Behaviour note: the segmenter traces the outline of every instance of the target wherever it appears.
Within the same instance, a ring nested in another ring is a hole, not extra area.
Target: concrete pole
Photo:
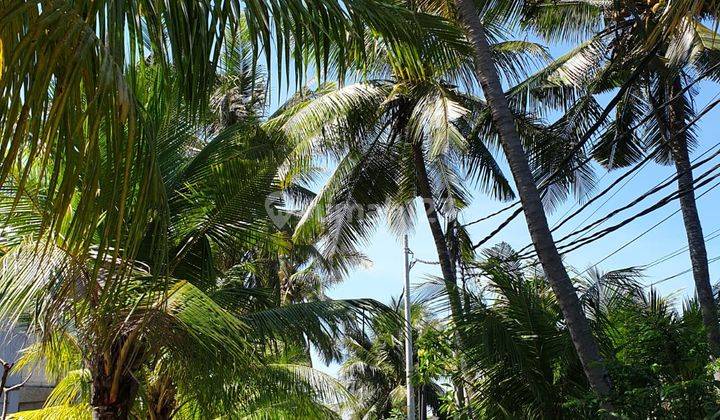
[[[415,420],[415,412],[414,393],[412,384],[413,364],[413,349],[412,338],[411,315],[410,288],[410,250],[408,244],[408,236],[404,235],[404,242],[405,270],[404,302],[405,310],[405,326],[406,330],[405,349],[407,403],[407,416],[408,420]]]

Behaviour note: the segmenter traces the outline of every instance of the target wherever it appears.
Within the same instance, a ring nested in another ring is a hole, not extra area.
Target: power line
[[[472,246],[473,250],[478,248],[483,245],[491,239],[498,233],[501,231],[516,217],[523,212],[523,208],[521,207],[515,211],[505,220],[497,227],[485,237],[476,244]]]
[[[583,135],[579,141],[565,157],[557,169],[544,180],[539,187],[543,195],[547,192],[547,188],[551,185],[553,180],[563,171],[562,168],[585,144],[592,136],[593,132],[600,127],[611,111],[617,104],[631,84],[628,82],[621,87],[619,91],[607,105],[596,123],[591,126]],[[702,80],[715,69],[720,67],[720,62],[707,69],[676,94],[657,107],[658,110],[665,108],[670,105],[673,101],[683,95],[697,83]],[[473,249],[477,249],[488,241],[503,229],[519,215],[523,210],[522,206],[514,212],[495,229],[478,243],[472,246]],[[709,104],[688,123],[682,129],[680,133],[684,132],[697,122],[704,115],[720,103],[720,99]],[[518,204],[519,200],[494,213],[462,226],[468,226],[488,219],[509,210]],[[651,119],[654,115],[650,113],[630,129],[635,130]],[[593,157],[589,157],[571,170],[576,170],[590,162]],[[637,76],[637,68],[636,72],[631,75],[630,80],[634,80]],[[574,214],[570,218],[574,217],[579,211]],[[527,246],[522,249],[527,249]]]
[[[558,242],[578,233],[580,227],[594,215],[603,207],[628,184],[651,159],[660,152],[661,148],[656,148],[653,152],[649,154],[635,167],[621,176],[583,206],[570,216],[566,218],[558,225],[552,229],[553,232],[571,219],[576,216],[592,203],[608,192],[613,188],[624,178],[628,176],[632,173],[632,176],[626,181],[609,197],[588,216],[573,230],[573,234],[560,239]],[[720,103],[720,100],[713,100],[720,95],[718,92],[709,103],[687,124],[677,134],[682,134],[698,121],[700,117],[704,115]],[[720,145],[720,141],[696,157],[691,162],[695,162]],[[692,170],[714,158],[720,151],[718,151],[711,157],[695,164],[690,168]],[[592,232],[597,226],[610,218],[606,218],[595,224],[579,231],[585,231]],[[533,244],[528,244],[519,251],[520,254],[530,248]],[[656,187],[670,180],[672,175],[665,178],[660,184],[656,184]],[[531,250],[526,256],[533,255]],[[673,181],[678,178],[676,173]],[[633,203],[629,208],[638,203]]]
[[[650,284],[649,287],[652,287],[658,284],[660,284],[673,279],[690,272],[692,271],[692,267],[690,268],[682,271],[670,276],[661,279]],[[715,257],[708,260],[708,265],[719,260],[720,260],[720,255]]]
[[[668,195],[655,203],[632,216],[615,225],[609,227],[586,238],[580,238],[568,244],[562,245],[557,249],[562,250],[573,247],[564,252],[568,253],[575,250],[587,244],[595,241],[615,231],[638,218],[653,212],[663,207],[678,198],[681,194],[685,194],[685,191],[678,191]],[[693,189],[699,188],[707,184],[716,178],[720,177],[720,173],[718,173],[698,184]],[[699,198],[706,193],[720,186],[720,181],[712,186],[701,195],[696,198]]]
[[[637,205],[644,200],[665,188],[677,179],[678,175],[670,176],[627,204],[613,210],[606,215],[581,229],[577,229],[573,231],[556,241],[557,244],[584,233],[607,221],[616,215]],[[694,189],[705,185],[718,175],[714,175],[708,180],[701,182],[700,181],[720,168],[720,164],[717,164],[693,180]],[[676,198],[681,191],[677,190],[661,199],[652,206],[651,212],[663,206]],[[699,167],[720,155],[720,149],[719,149],[709,157],[696,163],[691,166],[691,170]],[[585,239],[581,237],[566,245],[562,245],[558,248],[565,248],[569,246]],[[720,142],[712,146],[709,150],[716,148]],[[529,256],[535,252],[532,251],[524,256]],[[523,250],[530,248],[527,245]],[[649,209],[645,208],[641,213]],[[703,155],[694,159],[696,160]]]
[[[590,270],[590,268],[594,267],[600,264],[615,255],[653,230],[668,220],[673,216],[678,213],[679,210],[677,210],[672,213],[641,233],[624,244],[594,264],[583,272],[584,273]]]
[[[646,198],[665,188],[673,182],[678,176],[670,177],[664,181],[623,207],[614,210],[604,217],[581,229],[576,230],[556,241],[556,244],[588,231],[610,219],[619,213],[633,207],[641,202]],[[472,246],[473,249],[477,249],[486,243],[501,231],[519,215],[524,210],[521,206],[492,231],[477,243]],[[659,202],[652,206],[650,210],[646,209],[641,212],[641,216],[656,210],[674,200],[679,192],[678,190],[664,197]],[[691,166],[692,170],[703,164],[720,154],[720,149],[712,156]],[[535,250],[531,250],[525,254],[519,256],[522,259],[534,258]],[[568,247],[584,240],[582,237],[563,246],[559,246],[558,250]],[[708,174],[718,168],[720,163],[705,173],[700,177],[693,181],[698,182],[703,176]],[[706,181],[698,185],[699,188],[718,176],[716,175]],[[533,244],[529,244],[522,248],[519,253],[530,248]],[[637,214],[623,224],[625,224],[639,217]],[[600,238],[598,237],[588,242],[592,242]],[[605,236],[608,232],[601,235],[600,237]],[[572,249],[568,252],[572,251],[578,248],[578,247]],[[720,144],[719,141],[713,148]]]
[[[663,219],[641,233],[632,238],[615,250],[581,272],[580,275],[584,274],[594,267],[600,264],[616,254],[665,222],[681,210],[678,209]],[[689,246],[685,246],[647,264],[640,267],[645,268],[649,268],[659,264],[677,256],[689,248]],[[716,238],[720,237],[720,227],[710,233],[705,239],[706,243]],[[692,268],[649,285],[651,286],[675,278],[692,270]],[[697,197],[698,199],[716,188],[720,186],[720,182],[717,182]],[[535,264],[529,263],[517,269],[523,270]],[[532,258],[534,256],[530,255],[528,256],[520,256],[519,260]],[[708,261],[708,264],[720,259],[719,256]],[[564,253],[566,254],[579,248],[578,247]]]
[[[611,111],[622,98],[630,87],[631,83],[639,74],[649,58],[653,55],[653,51],[651,51],[631,75],[628,81],[622,85],[619,91],[608,104],[599,118],[597,122],[590,127],[564,159],[558,169],[546,179],[545,184],[540,187],[546,189],[546,185],[551,183],[563,170],[563,166],[568,163],[572,158],[587,142],[592,137],[592,133],[600,127]],[[702,80],[714,70],[720,67],[720,62],[710,67],[688,84],[676,94],[654,109],[656,112],[669,106],[675,100],[681,97],[697,83]],[[640,127],[655,116],[651,112],[628,130],[633,131]],[[713,105],[696,116],[691,123],[696,122],[703,115],[715,106],[720,101],[716,101]],[[586,159],[571,171],[577,170],[592,160],[592,157]]]
[[[645,269],[653,267],[665,262],[680,255],[689,249],[689,245],[686,245],[677,249],[658,258],[652,261],[641,266],[641,267]],[[706,244],[719,237],[720,237],[720,227],[706,235],[704,239]]]
[[[615,96],[604,109],[598,120],[586,131],[577,143],[564,158],[557,170],[548,176],[538,188],[542,191],[546,190],[552,183],[557,176],[563,171],[562,167],[569,162],[576,153],[584,146],[594,133],[602,124],[630,86],[630,82],[623,85]],[[658,110],[668,107],[671,102],[683,95],[697,83],[702,80],[713,71],[720,66],[720,62],[710,67],[697,77],[685,86],[682,90],[662,104],[657,107]],[[520,204],[520,200],[516,200],[511,204],[491,214],[461,226],[465,227],[478,223],[503,213]],[[720,101],[718,100],[697,115],[683,130],[693,124],[702,116],[717,105]],[[629,130],[634,130],[638,128],[653,117],[650,113]],[[578,169],[591,161],[592,157],[584,160],[577,166],[570,171],[573,171]],[[630,77],[630,81],[635,79],[639,74],[639,70],[644,66],[639,66],[635,73]],[[516,212],[503,223],[505,225],[517,216]]]
[[[631,180],[635,178],[645,165],[659,154],[662,149],[656,148],[653,152],[649,154],[636,166],[621,176],[607,187],[601,192],[586,203],[572,215],[563,220],[550,231],[554,232],[580,213],[591,204],[614,188],[621,180],[629,176],[631,177],[622,184],[618,190],[617,190],[580,223],[576,227],[572,232],[577,232],[579,228],[602,208],[628,184]],[[701,116],[704,115],[720,103],[720,100],[713,100],[704,107],[702,111],[698,114],[675,135],[680,134],[685,132],[698,121]],[[693,159],[693,163],[720,145],[720,141]],[[719,153],[716,154],[690,168],[693,169],[709,161]],[[520,253],[528,249],[533,244],[529,244],[520,250]],[[672,175],[665,178],[663,182],[670,180]],[[713,99],[720,95],[718,92]],[[673,180],[677,179],[677,174]]]
[[[411,265],[415,265],[413,264],[418,263],[429,265],[438,265],[441,263],[438,261],[432,261],[424,260],[416,258],[413,258],[412,262],[411,260]]]
[[[461,227],[465,227],[473,225],[489,219],[511,209],[520,203],[519,199],[509,205],[495,212],[468,223],[462,224]]]
[[[669,219],[680,211],[680,209],[678,209],[648,229],[631,239],[609,254],[597,262],[586,269],[583,273],[587,272],[592,268],[598,265],[616,254],[620,251],[625,248],[632,243],[649,232],[653,230]],[[697,197],[698,199],[716,188],[720,185],[720,181],[709,188]],[[579,246],[566,252],[567,253],[571,252],[579,248]],[[720,230],[714,232],[714,233],[720,231]],[[714,236],[713,239],[718,236]],[[599,239],[598,238],[592,241]]]
[[[605,261],[636,241],[668,220],[681,210],[678,209],[638,235],[637,235],[603,258],[580,273],[581,275]],[[642,266],[644,268],[650,268],[677,256],[689,248],[689,246],[685,246]],[[720,227],[708,234],[705,238],[705,243],[720,237]],[[692,270],[692,268],[650,284],[650,286],[675,278]],[[714,184],[705,191],[698,195],[698,200],[711,191],[720,186],[720,181]],[[597,240],[611,232],[611,231],[599,236],[570,250],[565,252],[565,254],[569,253],[590,242]],[[720,177],[720,173],[715,175],[706,180],[700,185],[692,189],[694,190],[705,185],[714,179]],[[523,266],[520,266],[516,269],[523,270],[535,264],[529,263]],[[527,256],[520,256],[519,260],[533,258],[532,254]],[[708,264],[720,260],[720,256],[708,261]],[[699,180],[708,175],[710,172],[709,170],[695,181]],[[679,198],[679,192],[672,193],[678,195],[672,199]],[[623,225],[630,222],[624,222],[617,225]],[[635,218],[640,216],[638,213]]]
[[[634,168],[621,176],[615,181],[571,216],[561,222],[553,231],[554,231],[581,212],[585,208],[589,206],[594,201],[608,192],[624,178],[633,173],[633,179],[637,173]],[[688,130],[691,126],[697,122],[700,115],[703,115],[716,106],[720,101],[715,101],[705,106],[702,112],[680,130],[677,134],[681,134]],[[657,190],[653,190],[653,194],[676,180],[678,177],[677,173],[665,178],[660,184],[656,184]],[[692,170],[708,162],[720,154],[720,149],[708,158],[694,164],[690,169]],[[638,164],[643,166],[653,158],[661,151],[657,148]],[[692,162],[695,162],[720,145],[720,142],[717,142],[703,153],[693,159]],[[584,223],[602,207],[604,206],[608,199],[595,211],[590,216],[586,217],[580,225]],[[579,225],[573,231],[572,237],[578,234],[577,230],[580,226]],[[629,180],[620,187],[618,192],[628,184]],[[559,240],[561,241],[568,238],[567,236]],[[530,246],[526,246],[523,250],[528,248]],[[617,194],[616,191],[613,196]]]
[[[589,220],[617,195],[621,191],[640,173],[639,169],[638,171],[633,173],[619,188],[604,201],[584,219],[579,223],[576,226],[574,230],[578,229]]]
[[[585,245],[598,240],[628,223],[665,205],[680,196],[677,191],[637,214],[588,238],[581,238],[571,243],[558,247],[559,251],[574,245],[575,246],[562,253],[566,254],[576,250]],[[583,273],[603,262],[636,241],[668,220],[674,215],[681,211],[678,209],[668,216],[648,229],[631,239],[602,259],[588,268]],[[720,182],[717,182],[697,197],[699,199],[711,191],[720,186]],[[714,179],[720,176],[720,173],[704,181],[692,189],[699,188],[705,185]],[[519,257],[519,259],[530,259],[536,257],[531,253]],[[700,176],[696,181],[701,179],[704,176]]]
[[[646,165],[650,160],[654,157],[655,153],[651,153],[640,163],[619,177],[606,188],[583,205],[583,206],[570,216],[561,221],[552,230],[553,232],[557,230],[592,204],[606,194],[627,177],[629,177],[620,187],[620,188],[607,199],[589,216],[580,223],[576,228],[577,229],[591,217],[631,181]]]
[[[615,187],[621,181],[627,177],[630,176],[624,183],[587,217],[577,225],[573,231],[577,230],[603,207],[629,183],[640,171],[651,158],[652,154],[651,154],[641,163],[635,166],[629,171],[622,175],[602,191],[587,202],[570,216],[563,216],[563,219],[551,229],[551,232],[555,232],[566,223],[578,215],[595,201],[603,196]],[[517,252],[521,254],[533,246],[531,242]]]
[[[576,206],[577,206],[581,203],[577,200],[573,205],[569,207],[567,211],[561,216],[557,222],[555,222],[551,228],[551,232],[556,230],[565,223],[566,219]],[[582,204],[581,208],[576,211],[581,212],[583,208],[585,208],[588,204],[597,199],[597,195],[590,198],[586,203]],[[610,173],[609,169],[608,171],[604,171],[603,175],[596,182],[599,183]],[[589,191],[585,196],[585,197],[589,197]],[[634,169],[630,171],[634,171],[635,167]]]

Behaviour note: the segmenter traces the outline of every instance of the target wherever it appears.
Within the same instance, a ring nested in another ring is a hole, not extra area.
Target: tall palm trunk
[[[703,232],[696,205],[693,176],[688,149],[688,140],[684,126],[686,120],[683,102],[675,99],[669,108],[669,121],[670,147],[678,178],[679,200],[688,242],[694,280],[707,337],[713,358],[720,357],[720,330],[710,278],[707,254]],[[682,85],[680,79],[676,78],[673,82],[669,93],[671,98],[682,93]]]
[[[425,384],[421,384],[419,388],[419,399],[418,397],[419,404],[418,409],[419,407],[419,420],[427,420],[427,405],[425,399],[425,393],[426,395],[425,388]]]
[[[514,119],[503,91],[499,77],[493,61],[489,45],[475,5],[472,0],[454,0],[476,54],[476,73],[490,108],[493,121],[498,132],[505,155],[509,163],[523,208],[532,241],[544,270],[561,308],[574,345],[590,385],[597,394],[603,398],[611,393],[611,382],[598,348],[572,283],[564,266],[550,231],[540,196],[519,136],[514,125]]]
[[[430,226],[445,286],[449,298],[452,321],[456,325],[460,325],[463,315],[463,310],[460,296],[456,280],[454,265],[442,227],[437,212],[426,168],[422,145],[415,141],[412,146],[413,160],[416,172],[418,193],[423,200],[427,220]],[[456,380],[454,386],[459,407],[465,406],[465,394],[463,385]],[[462,344],[462,338],[459,334],[454,337],[457,343]],[[460,357],[461,370],[465,371],[463,364],[464,359]],[[458,348],[462,348],[461,344]]]
[[[449,296],[451,313],[454,321],[459,321],[462,316],[462,305],[459,292],[456,281],[454,266],[443,230],[438,216],[427,173],[421,144],[413,143],[413,158],[417,176],[417,184],[418,192],[424,203],[426,217],[428,221],[436,249],[443,278]]]

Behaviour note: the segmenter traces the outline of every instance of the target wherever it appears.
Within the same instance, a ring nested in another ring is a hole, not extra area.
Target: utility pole
[[[410,258],[411,253],[408,244],[408,236],[404,234],[405,287],[404,285],[405,326],[406,330],[405,349],[407,405],[407,420],[415,420],[415,414],[414,393],[412,384],[413,362],[413,349],[412,338],[411,315],[410,290],[410,271],[411,267]]]

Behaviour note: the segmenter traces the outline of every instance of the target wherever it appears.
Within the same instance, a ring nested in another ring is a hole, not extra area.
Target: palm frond
[[[86,369],[77,369],[69,372],[56,384],[46,401],[44,407],[47,408],[58,406],[63,406],[68,407],[76,405],[82,405],[90,401],[92,377],[90,371]]]
[[[51,381],[58,382],[72,371],[76,370],[82,365],[81,356],[81,351],[79,345],[74,337],[66,331],[52,333],[43,341],[34,343],[22,350],[21,355],[15,364],[14,368],[23,371],[31,372],[37,369],[42,369],[44,372],[44,377]]]
[[[62,418],[62,419],[75,420],[90,420],[92,417],[91,408],[89,404],[79,404],[75,405],[52,406],[34,410],[27,410],[12,414],[9,415],[8,418],[18,420],[46,420]]]
[[[578,1],[572,0],[562,0],[558,1],[543,1],[530,4],[524,10],[521,26],[535,32],[545,40],[554,41],[580,41],[600,31],[603,26],[603,9],[612,5],[612,1],[602,0],[582,0]]]
[[[362,299],[358,300],[332,300],[298,303],[256,312],[240,317],[252,329],[254,334],[267,340],[271,338],[286,341],[303,341],[305,336],[328,361],[339,358],[336,344],[341,339],[343,332],[343,327],[369,322],[370,319],[389,312],[388,308],[371,299]]]

